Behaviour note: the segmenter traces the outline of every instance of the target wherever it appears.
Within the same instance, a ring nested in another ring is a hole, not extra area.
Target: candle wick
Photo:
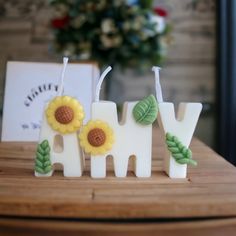
[[[160,72],[161,68],[156,66],[153,66],[152,68],[152,72],[153,70],[155,74],[155,84],[156,96],[158,103],[164,102],[163,101],[162,90],[160,82],[159,70]]]
[[[63,92],[64,88],[64,82],[65,72],[68,62],[69,58],[68,60],[68,57],[63,57],[63,66],[61,74],[59,87],[58,90],[58,96],[61,96]]]
[[[100,96],[100,92],[102,84],[106,76],[112,69],[112,67],[110,66],[106,68],[106,69],[101,75],[97,84],[95,94],[95,102],[99,102]]]

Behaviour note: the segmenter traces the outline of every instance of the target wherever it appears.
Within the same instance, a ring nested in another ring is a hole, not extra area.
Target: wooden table
[[[169,179],[162,169],[163,144],[161,141],[158,130],[154,129],[153,142],[153,170],[151,178],[141,179],[135,177],[130,171],[127,178],[115,178],[112,171],[108,171],[108,177],[104,179],[91,179],[88,172],[89,159],[86,160],[87,168],[83,177],[79,178],[64,178],[61,172],[56,172],[52,178],[34,178],[33,173],[35,143],[0,143],[0,235],[27,235],[48,235],[52,233],[59,235],[77,235],[81,233],[85,235],[126,235],[147,235],[151,234],[158,235],[181,235],[185,233],[191,233],[191,235],[208,235],[212,233],[218,235],[236,232],[236,169],[204,144],[194,138],[191,147],[194,157],[198,162],[198,166],[189,168],[188,179],[180,180]],[[107,166],[112,167],[110,159]]]

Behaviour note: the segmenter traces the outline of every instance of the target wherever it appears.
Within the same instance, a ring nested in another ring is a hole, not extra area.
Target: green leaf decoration
[[[51,149],[49,145],[48,140],[44,140],[44,141],[39,144],[38,144],[36,153],[35,166],[35,171],[41,174],[45,174],[49,173],[52,169],[52,166],[50,158],[50,151]]]
[[[190,164],[196,166],[197,164],[197,162],[196,161],[192,159],[192,154],[191,150],[183,145],[176,136],[169,134],[171,133],[166,133],[166,141],[167,147],[175,161],[180,164]]]
[[[156,120],[158,112],[158,107],[156,99],[153,95],[149,95],[149,96],[138,102],[133,109],[133,116],[136,122],[143,125],[149,125],[153,123]]]

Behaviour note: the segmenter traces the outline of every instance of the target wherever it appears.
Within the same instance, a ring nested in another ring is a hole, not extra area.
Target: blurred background
[[[110,64],[115,67],[106,90],[108,98],[120,104],[124,101],[136,100],[154,92],[154,75],[151,71],[151,64],[161,65],[161,81],[165,101],[173,102],[177,105],[181,102],[203,102],[204,108],[196,132],[197,137],[218,151],[217,133],[216,90],[216,4],[215,0],[184,0],[124,1],[120,0],[104,1],[77,1],[84,2],[83,8],[77,8],[73,5],[76,1],[21,0],[10,0],[6,1],[0,0],[0,103],[2,109],[5,77],[6,62],[10,60],[23,61],[61,62],[62,54],[70,57],[72,61],[97,61],[101,69]],[[124,2],[128,6],[121,9],[122,21],[119,16],[101,12],[105,9],[115,9],[121,7]],[[94,21],[101,26],[101,31],[96,31],[91,25]],[[90,27],[81,27],[89,18],[91,22]],[[120,37],[118,33],[122,26],[124,30]],[[128,50],[131,44],[138,50]],[[91,46],[102,44],[92,51]],[[134,32],[141,32],[138,36]],[[152,39],[146,43],[148,37]],[[99,50],[104,51],[102,55]],[[141,27],[146,27],[144,31]],[[133,33],[131,38],[128,37]],[[77,30],[81,30],[78,34]]]

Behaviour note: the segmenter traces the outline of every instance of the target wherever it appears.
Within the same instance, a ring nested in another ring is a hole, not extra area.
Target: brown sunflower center
[[[97,147],[101,146],[105,143],[106,139],[106,135],[104,131],[102,129],[98,128],[95,128],[90,131],[89,132],[87,138],[89,143],[93,146]]]
[[[59,123],[63,124],[67,124],[71,122],[73,120],[74,116],[74,112],[72,108],[68,106],[61,106],[57,108],[55,112],[55,118]]]

